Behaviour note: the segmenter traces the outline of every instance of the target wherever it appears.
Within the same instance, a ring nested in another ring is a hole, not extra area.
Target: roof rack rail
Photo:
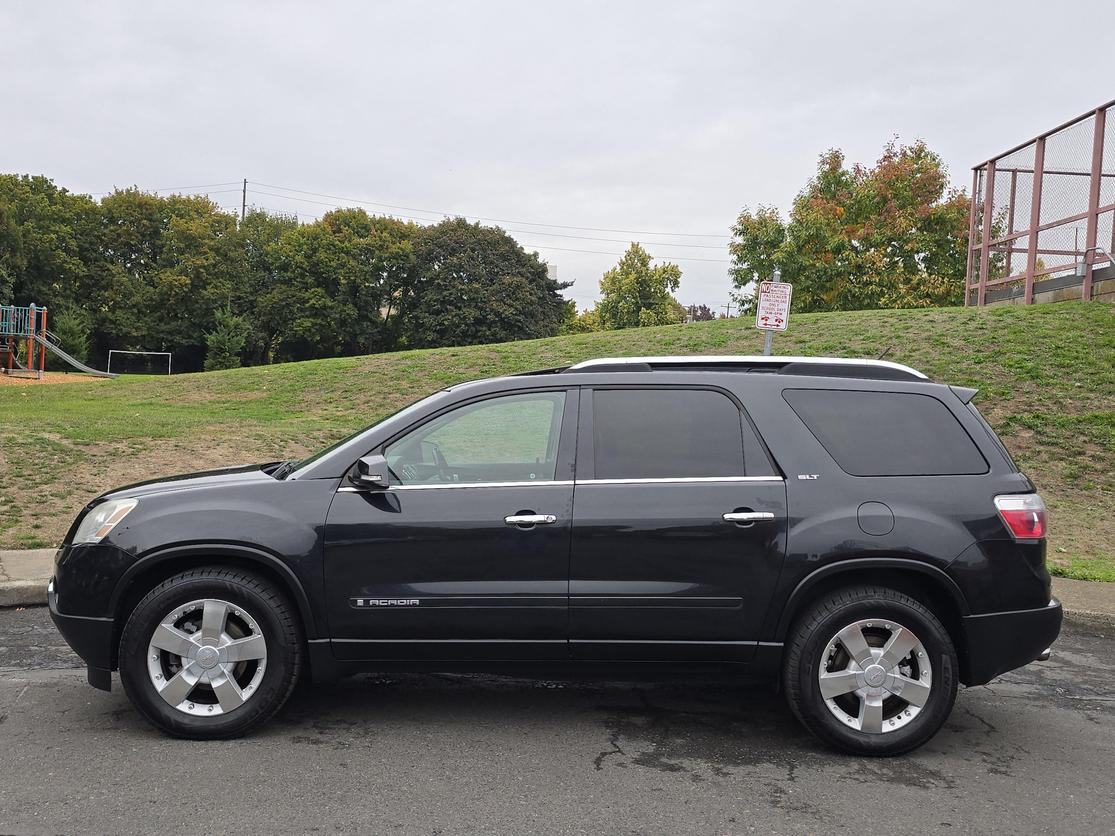
[[[715,371],[732,371],[897,380],[929,380],[925,374],[908,366],[883,360],[822,357],[746,355],[714,356],[670,356],[615,358],[598,358],[577,363],[565,369],[566,373],[583,372],[650,371],[676,369]]]

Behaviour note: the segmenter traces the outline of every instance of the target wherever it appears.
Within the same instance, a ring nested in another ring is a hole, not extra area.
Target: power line
[[[224,183],[207,184],[188,186],[165,187],[150,190],[151,194],[165,191],[180,192],[189,191],[227,186],[234,186],[239,185],[239,181],[232,181]],[[112,194],[121,189],[116,188],[110,191],[95,193],[91,193],[91,196],[103,196]]]
[[[205,196],[220,194],[240,193],[240,188],[233,188],[231,189],[227,189],[213,190],[194,193]]]
[[[520,241],[521,246],[534,249],[604,255],[621,258],[625,252],[605,251],[563,247]],[[718,259],[689,256],[651,256],[657,260],[682,261],[692,261],[730,264],[730,259]],[[323,216],[309,213],[294,213],[299,220],[306,218],[320,221]],[[685,244],[653,242],[646,245],[649,249],[658,246],[687,246]],[[334,204],[300,198],[287,198],[294,200],[307,202],[319,205],[334,207]],[[412,216],[396,215],[426,224],[436,223],[434,219],[416,218]],[[529,235],[542,234],[534,231],[507,229],[506,232]],[[279,197],[287,196],[250,189],[251,194]],[[616,241],[617,239],[590,238],[588,240]],[[579,238],[583,236],[558,236]],[[619,239],[618,243],[628,243]]]
[[[160,188],[151,190],[153,194],[164,191],[182,191],[227,186],[238,187],[207,192],[206,195],[242,193],[242,206],[238,207],[219,205],[222,210],[236,214],[238,209],[243,212],[246,207],[246,196],[249,192],[256,195],[273,197],[335,208],[340,208],[336,204],[254,189],[245,189],[243,180],[225,183]],[[654,235],[683,235],[691,237],[702,237],[694,233],[659,233],[547,224],[535,224],[531,222],[502,220],[477,216],[457,215],[453,213],[437,213],[433,210],[407,209],[434,214],[441,214],[445,217],[462,217],[498,223],[519,223],[557,228]],[[535,249],[622,257],[623,252],[564,247],[520,241],[521,246]],[[508,229],[504,231],[524,235],[543,235],[552,237],[620,243],[629,243],[622,239],[618,239],[545,232],[540,230]],[[266,186],[294,192],[387,208],[407,208],[286,188],[279,186]],[[727,259],[704,258],[693,256],[652,256],[655,260],[688,261],[715,263],[732,263]],[[720,245],[690,244],[678,242],[646,242],[647,247],[663,246],[722,250]],[[437,223],[435,219],[403,215],[397,216],[425,224]],[[294,212],[294,216],[299,219],[321,220],[321,215]],[[114,192],[101,192],[93,195],[108,195]]]
[[[562,233],[549,232],[538,230],[522,230],[508,227],[505,231],[521,234],[606,242],[621,243],[631,243],[625,239],[606,238]],[[304,198],[251,189],[250,193],[326,206],[334,206],[335,204]],[[676,242],[650,242],[675,247],[720,250],[724,250],[724,245],[696,244],[691,244]],[[395,215],[399,217],[421,222],[434,222],[433,219],[423,218],[406,215]]]
[[[627,234],[683,237],[730,238],[730,235],[707,233],[660,232],[642,230],[635,230],[612,228],[603,228],[575,225],[534,222],[522,220],[504,219],[464,214],[459,212],[450,212],[395,205],[302,190],[284,186],[257,182],[258,186],[317,197],[323,197],[339,201],[368,205],[411,212],[440,215],[446,217],[456,216],[496,223],[518,224],[551,228],[570,229]]]
[[[626,253],[620,252],[600,251],[539,245],[520,241],[521,246],[537,249],[561,251],[565,252],[588,253],[621,257]],[[654,256],[650,256],[656,260],[681,261],[692,261],[709,262],[731,264],[729,259],[717,259],[683,256]]]

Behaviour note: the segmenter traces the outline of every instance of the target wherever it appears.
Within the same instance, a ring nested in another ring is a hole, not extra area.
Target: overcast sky
[[[972,165],[1115,96],[1108,44],[1115,30],[1115,5],[1109,2],[749,3],[471,2],[367,3],[73,3],[8,1],[0,5],[0,85],[5,101],[0,136],[0,171],[45,174],[73,191],[98,193],[133,184],[145,189],[236,184],[204,188],[223,206],[240,208],[239,180],[249,179],[249,203],[314,218],[339,202],[392,204],[396,215],[438,219],[442,212],[496,220],[554,265],[582,307],[596,296],[598,279],[633,239],[683,268],[680,301],[720,306],[728,300],[726,236],[741,207],[769,203],[786,211],[825,148],[841,147],[851,161],[873,162],[892,134],[904,142],[921,138],[946,159],[954,184],[969,190]],[[347,199],[295,194],[275,186]]]

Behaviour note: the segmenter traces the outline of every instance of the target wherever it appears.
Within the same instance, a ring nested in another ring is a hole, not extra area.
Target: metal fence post
[[[1085,272],[1082,285],[1082,299],[1090,302],[1092,293],[1093,269],[1098,228],[1098,214],[1102,168],[1106,110],[1101,108],[1096,110],[1094,120],[1093,143],[1087,224],[1085,261]]]
[[[1017,179],[1018,171],[1015,169],[1011,171],[1011,178],[1009,202],[1007,234],[1009,236],[1013,234],[1015,230],[1015,207],[1017,187]],[[1010,276],[1014,275],[1012,265],[1015,239],[1011,238],[1007,241],[1005,276]]]
[[[977,202],[980,168],[973,168],[972,186],[970,202],[970,213],[968,243],[967,261],[964,279],[964,304],[968,307],[971,303],[971,284],[973,261],[973,250],[975,243],[977,208]]]
[[[992,220],[993,198],[995,187],[995,160],[987,162],[984,184],[983,223],[981,246],[979,283],[977,301],[978,306],[985,306],[986,286],[989,270],[989,260]]]
[[[1041,212],[1042,189],[1046,140],[1044,136],[1036,140],[1035,149],[1034,172],[1032,185],[1027,264],[1025,278],[1024,304],[1032,304],[1037,259],[1038,229],[1040,224]]]

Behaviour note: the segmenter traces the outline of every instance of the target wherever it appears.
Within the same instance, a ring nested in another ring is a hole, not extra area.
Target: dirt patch
[[[0,385],[42,385],[91,382],[102,382],[108,379],[88,375],[53,372],[45,372],[41,380],[32,376],[12,375],[5,373],[0,374]]]

